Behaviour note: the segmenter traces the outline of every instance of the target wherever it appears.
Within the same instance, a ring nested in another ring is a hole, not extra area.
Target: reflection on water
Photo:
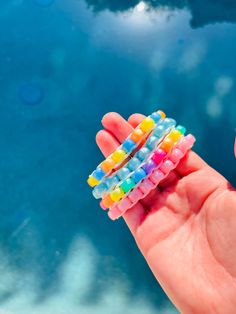
[[[87,3],[92,6],[95,11],[99,11],[108,9],[114,12],[123,11],[137,7],[144,8],[144,6],[150,9],[156,9],[160,8],[170,10],[174,10],[181,9],[185,8],[189,10],[192,16],[191,23],[191,27],[200,27],[205,25],[214,23],[219,22],[227,22],[236,23],[236,2],[232,0],[221,0],[217,1],[211,0],[160,0],[145,0],[141,1],[137,0],[86,0]]]
[[[28,272],[27,274],[9,268],[3,257],[1,257],[1,281],[0,290],[2,294],[6,290],[13,290],[16,292],[8,296],[7,301],[3,302],[1,314],[10,314],[14,313],[21,314],[29,313],[40,314],[51,314],[55,313],[62,314],[73,314],[77,313],[84,314],[118,314],[122,313],[135,314],[156,314],[156,308],[151,304],[146,295],[140,294],[138,297],[130,298],[129,293],[129,280],[123,275],[116,279],[108,278],[103,284],[103,288],[100,294],[100,297],[96,304],[87,298],[93,286],[96,273],[96,267],[99,263],[97,253],[89,241],[84,238],[77,238],[72,244],[68,254],[60,268],[60,279],[57,284],[52,287],[53,291],[47,299],[38,299],[38,288],[37,284],[38,278],[34,278],[34,274]],[[172,314],[176,313],[170,306],[166,305],[157,313],[164,314]]]
[[[49,6],[43,7],[33,0],[0,2],[0,84],[0,122],[2,131],[0,135],[1,150],[0,169],[1,176],[0,185],[1,209],[0,232],[1,245],[0,264],[0,310],[14,314],[29,313],[45,314],[104,313],[152,313],[163,308],[163,313],[171,313],[164,296],[136,247],[134,242],[122,221],[111,223],[98,206],[85,182],[87,175],[102,158],[95,145],[94,135],[101,126],[99,121],[104,113],[110,110],[122,112],[126,117],[135,111],[149,114],[157,105],[186,126],[198,139],[196,149],[209,163],[236,184],[235,161],[233,155],[233,142],[236,117],[236,85],[235,44],[236,25],[232,23],[235,18],[235,4],[228,1],[214,3],[210,1],[169,1],[167,5],[160,1],[139,2],[119,1],[55,1]],[[219,21],[230,22],[207,25]],[[20,92],[24,85],[24,94]]]

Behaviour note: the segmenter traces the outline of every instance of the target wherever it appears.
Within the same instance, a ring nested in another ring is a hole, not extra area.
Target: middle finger
[[[110,112],[105,115],[102,120],[102,124],[106,130],[107,130],[117,139],[119,143],[122,143],[128,136],[133,130],[133,128],[130,124],[130,123],[125,120],[122,116],[117,113],[113,112]]]

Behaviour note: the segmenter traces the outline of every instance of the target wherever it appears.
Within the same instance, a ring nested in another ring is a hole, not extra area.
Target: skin
[[[155,276],[171,300],[181,313],[198,313],[205,314],[217,313],[232,314],[236,312],[236,192],[226,179],[207,164],[194,152],[190,151],[182,160],[176,169],[154,190],[144,199],[125,213],[124,218],[139,248]],[[132,115],[127,121],[116,113],[108,113],[103,117],[102,122],[104,129],[98,132],[96,138],[97,143],[102,152],[106,156],[113,152],[142,120],[143,116],[139,114]],[[236,155],[236,141],[234,149]]]

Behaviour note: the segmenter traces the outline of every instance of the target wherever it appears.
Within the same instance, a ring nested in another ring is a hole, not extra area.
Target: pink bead
[[[189,144],[189,148],[191,148],[194,144],[196,142],[196,138],[191,134],[188,134],[185,138],[188,140]]]
[[[182,138],[177,147],[182,150],[183,153],[186,153],[193,145],[196,140],[195,139],[193,135],[189,134],[188,135]]]
[[[166,156],[167,155],[166,152],[159,148],[154,152],[154,153],[151,159],[157,164],[155,165],[159,165],[161,162]]]
[[[180,159],[184,156],[184,153],[178,148],[174,148],[171,153],[169,157],[169,158],[174,164],[178,163]]]
[[[175,166],[171,160],[168,159],[164,161],[161,166],[160,169],[162,171],[166,174],[168,173],[175,168]]]
[[[155,186],[154,183],[147,178],[148,179],[146,179],[142,182],[140,183],[139,188],[146,196],[154,187]]]
[[[111,220],[115,220],[119,218],[121,215],[122,217],[122,215],[118,208],[116,207],[118,206],[113,206],[115,207],[111,207],[113,208],[109,210],[108,215]]]
[[[178,145],[178,148],[184,153],[182,154],[186,154],[187,151],[189,147],[188,142],[188,140],[187,142],[185,137],[183,138],[182,138]]]
[[[161,170],[157,169],[157,170],[152,173],[152,175],[148,178],[156,185],[157,183],[158,185],[160,181],[164,178],[164,174]]]
[[[134,190],[133,190],[128,194],[128,198],[134,203],[138,202],[136,201],[142,198],[143,196],[143,195],[142,191],[138,188],[134,188]]]
[[[103,210],[107,210],[107,208],[103,203],[103,201],[100,202],[100,206]]]
[[[121,213],[122,213],[132,207],[133,204],[131,200],[127,197],[126,197],[120,201],[117,206]]]

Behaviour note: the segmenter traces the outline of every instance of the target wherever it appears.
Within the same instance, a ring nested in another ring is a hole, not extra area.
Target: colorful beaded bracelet
[[[131,154],[138,146],[145,137],[152,131],[155,126],[160,120],[165,118],[165,113],[161,111],[158,111],[143,119],[143,120],[119,147],[101,163],[98,166],[94,172],[88,178],[87,182],[92,188],[99,184],[102,179],[110,174],[112,171],[120,166],[124,160],[128,158]]]
[[[113,221],[124,215],[127,210],[132,207],[139,201],[148,195],[152,190],[156,188],[161,181],[168,176],[171,171],[176,168],[180,161],[192,147],[195,142],[195,137],[190,134],[182,138],[179,142],[171,152],[168,158],[164,160],[160,168],[153,171],[150,177],[143,179],[138,187],[134,189],[124,198],[122,200],[119,204],[114,206],[109,210],[108,215]]]
[[[142,163],[138,166],[136,170],[130,173],[127,178],[120,183],[104,198],[100,204],[103,209],[108,208],[114,206],[118,202],[122,200],[130,191],[138,186],[143,179],[150,175],[152,171],[160,166],[162,162],[168,155],[176,144],[184,134],[187,130],[181,126],[177,126],[176,128],[172,129],[168,135],[164,139],[150,156],[148,160]]]
[[[166,118],[160,121],[155,127],[151,133],[147,140],[139,150],[132,157],[124,166],[113,173],[109,176],[102,179],[98,185],[94,187],[93,192],[92,190],[93,195],[96,199],[103,198],[116,186],[121,183],[134,171],[143,163],[149,158],[152,153],[157,147],[157,146],[171,130],[176,125],[176,121],[170,118]]]
[[[164,164],[166,168],[169,164],[171,167],[171,164],[167,161],[171,155],[174,150],[179,147],[179,143],[181,143],[183,138],[185,137],[181,137],[179,141],[174,145],[168,154],[163,155],[162,151],[161,153],[162,157],[161,155],[160,161],[157,167],[151,170],[149,174],[137,185],[135,187],[129,194],[130,197],[130,194],[132,198],[132,195],[135,196],[135,193],[131,193],[133,192],[133,190],[137,189],[144,180],[147,179],[152,176],[152,173],[163,167]],[[120,204],[121,203],[123,199],[122,200],[116,203],[114,203],[112,207],[113,207]]]

